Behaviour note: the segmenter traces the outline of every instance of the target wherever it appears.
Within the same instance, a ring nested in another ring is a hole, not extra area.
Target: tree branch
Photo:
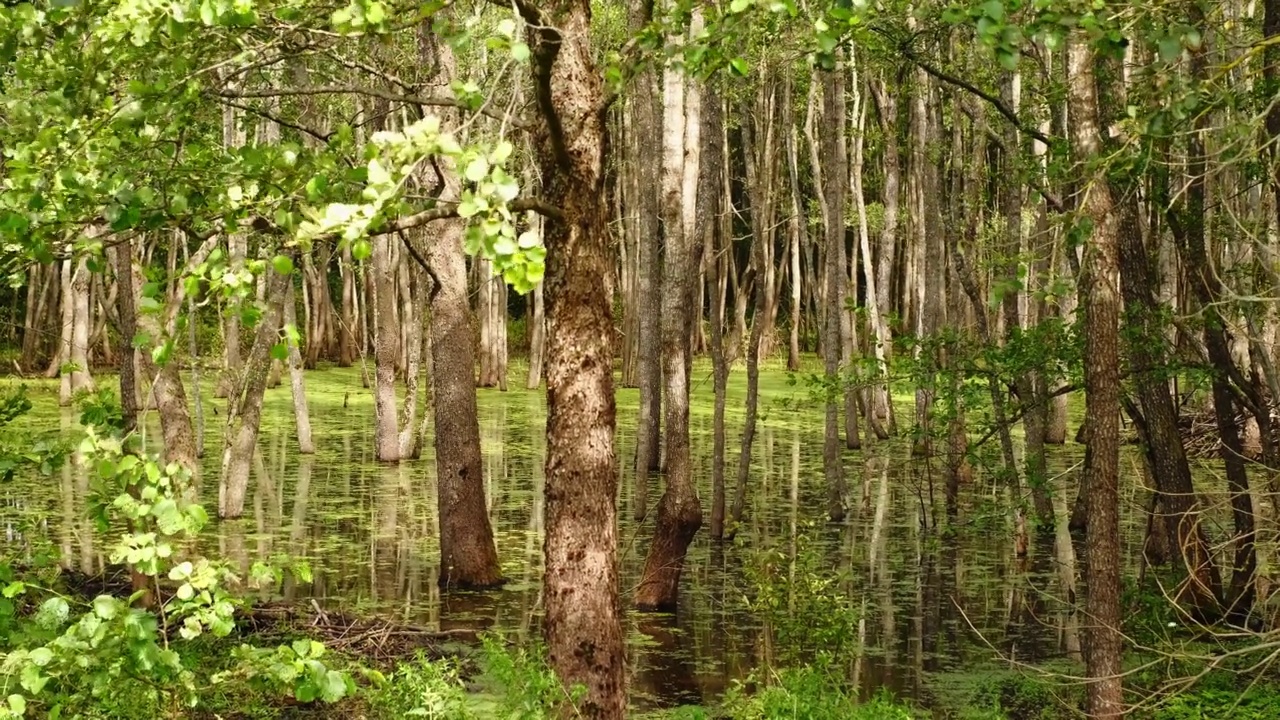
[[[384,234],[397,232],[422,226],[440,220],[459,217],[456,207],[437,207],[413,214],[399,217],[386,223],[379,227],[376,234]],[[563,221],[565,216],[560,209],[549,204],[538,198],[519,198],[508,204],[509,209],[514,212],[532,211],[554,220]]]
[[[905,57],[933,77],[944,82],[962,89],[982,99],[996,109],[999,113],[1007,118],[1021,132],[1051,147],[1054,143],[1051,138],[1036,128],[1027,126],[1021,121],[1016,113],[998,97],[962,79],[949,74],[933,66],[914,52],[910,47],[909,43],[904,42],[899,44],[899,49]]]
[[[220,100],[226,105],[255,114],[283,126],[311,136],[323,143],[327,143],[329,139],[333,136],[333,132],[323,132],[283,119],[278,115],[264,109],[235,102],[225,96]]]
[[[368,96],[423,107],[449,107],[475,112],[505,122],[518,129],[525,130],[529,129],[529,125],[523,121],[487,108],[476,111],[461,101],[447,97],[427,97],[411,94],[401,94],[382,89],[350,85],[324,85],[322,86],[269,88],[242,90],[221,89],[216,92],[220,97],[237,99],[348,94]]]

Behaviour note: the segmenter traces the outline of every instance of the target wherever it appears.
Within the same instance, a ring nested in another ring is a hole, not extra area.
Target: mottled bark
[[[602,107],[605,92],[593,59],[588,0],[557,0],[520,9],[530,24],[533,76],[542,127],[537,144],[546,200],[563,211],[564,220],[548,220],[545,238],[548,250],[545,288],[548,318],[546,479],[544,492],[546,520],[543,624],[550,663],[565,685],[581,683],[588,689],[578,710],[587,718],[623,719],[628,704],[618,588],[615,447],[615,407],[613,380],[612,305],[607,283],[600,282],[613,268],[607,210],[604,203],[604,155],[608,137]]]
[[[431,332],[433,348],[432,382],[441,551],[440,585],[452,588],[479,588],[500,585],[502,579],[485,499],[476,392],[474,328],[468,295],[466,265],[462,242],[463,224],[449,220],[439,227],[440,235],[426,243],[426,258],[435,275],[431,301]]]
[[[1119,422],[1120,400],[1118,232],[1111,189],[1104,176],[1084,181],[1079,206],[1093,226],[1081,271],[1085,343],[1086,438],[1087,450],[1084,473],[1088,491],[1086,502],[1089,527],[1086,538],[1087,578],[1086,614],[1090,620],[1086,631],[1087,713],[1094,718],[1118,718],[1124,714],[1120,599],[1119,472]],[[1100,156],[1103,151],[1095,70],[1096,56],[1083,37],[1072,37],[1068,51],[1068,100],[1072,115],[1071,146],[1079,163]]]

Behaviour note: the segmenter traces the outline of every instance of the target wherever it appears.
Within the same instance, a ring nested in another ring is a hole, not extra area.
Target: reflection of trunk
[[[1107,178],[1100,176],[1087,183],[1079,205],[1092,224],[1092,234],[1082,271],[1085,347],[1086,438],[1087,449],[1084,474],[1088,489],[1086,501],[1089,524],[1086,540],[1088,598],[1085,604],[1089,619],[1086,647],[1086,668],[1090,681],[1087,690],[1087,712],[1094,718],[1119,718],[1124,712],[1121,675],[1120,582],[1119,494],[1118,489],[1120,389],[1118,339],[1120,304],[1118,293],[1117,229],[1112,196]],[[1069,46],[1069,106],[1072,111],[1072,148],[1077,160],[1099,157],[1103,151],[1095,72],[1096,57],[1082,38],[1072,37]]]
[[[828,495],[828,515],[833,522],[843,519],[845,486],[839,435],[839,410],[836,400],[839,395],[839,367],[842,350],[841,333],[844,280],[844,234],[843,211],[846,197],[845,186],[847,179],[843,143],[844,93],[843,72],[838,69],[820,73],[824,122],[822,127],[821,154],[827,158],[827,166],[820,171],[822,210],[825,231],[826,258],[825,265],[828,299],[826,311],[824,354],[825,383],[827,392],[824,446],[824,472]]]
[[[373,290],[373,318],[375,373],[375,458],[385,462],[396,462],[400,459],[395,386],[400,327],[396,318],[395,237],[389,234],[375,236],[373,242],[370,284]]]
[[[604,203],[604,153],[608,135],[601,106],[605,93],[592,56],[589,0],[557,0],[520,6],[528,21],[534,85],[542,115],[537,145],[546,201],[562,210],[564,219],[547,221],[545,240],[547,248],[546,298],[548,323],[545,571],[544,575],[545,633],[550,663],[565,686],[581,683],[587,688],[578,708],[588,718],[622,719],[627,711],[627,683],[618,591],[615,447],[615,405],[613,381],[612,303],[606,278],[612,267],[609,220]]]
[[[288,364],[290,379],[290,385],[295,415],[295,422],[300,454],[311,454],[315,452],[307,403],[303,370],[303,360],[297,343],[290,339],[288,343]],[[287,288],[284,304],[283,322],[287,326],[297,327],[296,314],[295,291],[291,281]]]
[[[690,331],[698,248],[694,220],[699,159],[700,109],[696,86],[689,84],[687,104],[685,82],[678,68],[667,68],[664,73],[664,142],[662,200],[666,256],[662,310],[663,377],[665,394],[666,489],[659,503],[656,527],[634,602],[641,609],[674,610],[677,603],[679,583],[687,550],[702,522],[700,502],[693,482],[689,430],[689,378],[691,362]],[[695,12],[692,31],[696,34],[701,15]]]
[[[441,235],[426,244],[426,258],[434,273],[435,286],[431,295],[432,373],[441,554],[440,585],[450,587],[492,587],[502,582],[492,531],[485,503],[476,394],[473,327],[467,292],[466,266],[463,252],[461,223],[450,221],[441,226]]]
[[[291,277],[269,269],[269,280],[266,298],[267,306],[258,321],[254,340],[235,392],[228,402],[221,475],[219,487],[219,516],[223,518],[236,518],[242,516],[250,469],[255,452],[263,402],[271,358],[271,349],[277,341],[284,300]],[[296,259],[296,252],[290,252],[285,256]]]

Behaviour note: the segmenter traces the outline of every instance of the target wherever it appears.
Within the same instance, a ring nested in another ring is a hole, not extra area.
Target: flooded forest
[[[0,718],[700,718],[841,720],[1256,719],[1280,717],[1280,298],[1280,0],[1035,0],[594,0],[33,0],[0,6],[0,662]]]

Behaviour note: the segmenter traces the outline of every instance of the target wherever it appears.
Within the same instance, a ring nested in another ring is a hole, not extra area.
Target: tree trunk
[[[548,220],[545,239],[547,248],[546,296],[548,323],[545,569],[544,573],[545,633],[550,663],[566,686],[581,683],[587,691],[578,709],[586,718],[622,719],[627,711],[627,690],[618,585],[615,448],[615,404],[613,382],[612,304],[607,284],[602,282],[612,267],[608,218],[603,200],[607,131],[601,110],[605,90],[593,62],[589,0],[556,0],[537,6],[521,5],[530,29],[533,75],[542,128],[536,136],[546,201],[563,210],[564,220]]]
[[[847,171],[845,165],[843,134],[844,112],[844,75],[838,63],[836,70],[816,72],[822,88],[822,112],[824,119],[821,138],[821,154],[826,157],[827,167],[815,168],[821,193],[826,249],[825,269],[828,292],[825,328],[824,361],[826,392],[824,451],[824,474],[828,496],[828,515],[832,522],[842,521],[845,514],[845,482],[839,435],[839,409],[836,398],[840,396],[840,380],[839,369],[842,351],[841,333],[843,293],[845,274],[843,258],[844,234],[843,212],[846,196]]]
[[[687,550],[702,522],[702,508],[693,482],[689,432],[689,378],[691,362],[691,326],[698,247],[694,225],[699,160],[700,106],[695,84],[689,84],[688,99],[681,69],[669,66],[664,72],[664,100],[662,200],[666,256],[662,305],[663,377],[665,392],[666,489],[659,503],[656,528],[634,600],[641,610],[674,611],[678,601],[679,583]],[[696,35],[701,24],[701,13],[695,10],[690,31]]]
[[[315,450],[306,395],[302,356],[298,344],[293,337],[288,338],[288,366],[290,378],[290,385],[295,417],[295,424],[300,454],[314,454]],[[295,290],[291,279],[287,287],[284,305],[283,321],[286,327],[297,327],[296,312]]]
[[[224,315],[224,355],[223,370],[214,391],[214,398],[229,398],[237,383],[242,370],[242,363],[240,343],[241,323],[239,309],[235,306],[239,301],[233,301],[233,305]],[[229,267],[232,272],[239,272],[243,270],[247,251],[247,241],[243,234],[227,235]]]
[[[352,257],[349,244],[343,243],[339,263],[339,270],[342,286],[342,303],[339,330],[339,367],[350,367],[357,357],[356,344],[356,312],[355,307],[356,291]]]
[[[1087,713],[1094,718],[1119,718],[1125,713],[1121,676],[1122,643],[1120,606],[1119,461],[1120,363],[1118,329],[1120,310],[1118,279],[1118,235],[1111,190],[1105,177],[1098,176],[1080,184],[1085,189],[1079,205],[1092,224],[1091,242],[1087,246],[1082,278],[1085,344],[1086,437],[1084,480],[1088,488],[1086,500],[1089,527],[1086,538],[1087,576],[1086,612],[1089,618],[1085,648],[1086,671],[1090,679],[1087,689]],[[1072,110],[1071,145],[1078,162],[1101,156],[1103,152],[1095,70],[1096,56],[1083,37],[1072,37],[1068,48],[1069,106]]]
[[[530,338],[530,351],[529,370],[526,383],[526,389],[537,389],[541,386],[544,369],[545,337],[545,325],[543,287],[540,282],[533,290],[530,300],[529,328]]]
[[[712,474],[713,495],[710,528],[713,539],[720,540],[725,536],[725,460],[726,442],[725,419],[727,387],[729,368],[724,345],[724,313],[725,297],[720,281],[725,274],[727,243],[720,230],[724,223],[716,222],[716,214],[720,206],[721,174],[724,150],[721,99],[709,83],[701,89],[701,157],[697,195],[697,234],[705,239],[704,256],[709,275],[716,279],[711,292],[710,335],[710,352],[712,361],[714,393]]]
[[[878,261],[875,268],[877,292],[883,300],[880,309],[881,322],[887,330],[888,322],[887,317],[892,311],[892,296],[891,280],[897,249],[896,242],[899,219],[899,207],[901,168],[901,156],[899,151],[897,98],[881,83],[873,83],[871,87],[878,106],[881,131],[884,137],[884,161],[885,174],[882,199],[883,205],[883,225],[878,244]],[[896,422],[890,395],[886,389],[884,406],[877,410],[887,421],[890,434],[896,433]],[[891,344],[885,346],[886,359],[893,349]]]
[[[373,239],[371,276],[369,281],[373,290],[373,316],[375,375],[374,409],[375,421],[375,458],[383,462],[398,462],[400,458],[396,390],[395,385],[400,326],[396,319],[397,292],[395,273],[395,237],[389,234],[380,234]]]
[[[493,275],[492,262],[484,258],[476,258],[473,264],[477,293],[477,311],[480,321],[480,364],[479,387],[495,387],[505,391],[507,387],[506,321],[507,289],[502,279]]]
[[[468,295],[467,275],[462,242],[463,224],[448,220],[441,228],[441,235],[426,244],[426,258],[434,274],[435,285],[431,294],[431,337],[433,348],[432,382],[441,551],[440,585],[451,588],[485,588],[503,583],[485,500],[480,436],[476,393],[474,328]]]
[[[640,300],[639,317],[638,366],[640,395],[637,425],[633,507],[635,519],[643,519],[647,513],[649,472],[660,470],[661,367],[661,337],[659,323],[661,312],[661,239],[659,225],[658,162],[642,162],[637,170],[638,293]],[[650,152],[661,146],[660,119],[657,111],[659,94],[654,91],[655,81],[651,71],[641,71],[633,81],[630,108],[633,114],[631,123],[636,143]],[[630,6],[629,25],[637,32],[648,23],[647,3],[636,0]]]
[[[256,450],[256,444],[271,357],[271,349],[277,341],[286,292],[291,278],[270,268],[266,299],[267,307],[258,321],[254,341],[234,394],[229,398],[219,490],[219,518],[237,518],[242,515],[250,470]],[[296,250],[285,254],[292,260],[296,260]]]

